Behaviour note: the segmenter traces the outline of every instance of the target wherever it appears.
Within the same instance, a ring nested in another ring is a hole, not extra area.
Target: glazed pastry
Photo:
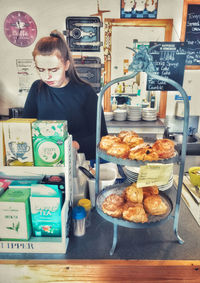
[[[161,195],[153,195],[146,197],[144,200],[144,208],[146,212],[152,215],[162,215],[166,213],[168,208],[166,204],[163,201],[160,196]]]
[[[136,136],[132,135],[127,135],[121,140],[124,142],[128,144],[130,148],[134,147],[140,144],[143,144],[144,142],[143,138],[141,137]]]
[[[122,215],[123,219],[134,222],[138,223],[144,223],[148,221],[148,218],[146,213],[144,209],[142,204],[140,203],[138,203],[134,204],[129,202],[124,205],[124,206]]]
[[[154,151],[152,147],[148,144],[144,143],[135,147],[130,150],[128,158],[132,160],[150,161],[155,161],[159,159],[159,157],[156,151]]]
[[[108,214],[110,216],[118,218],[122,216],[124,201],[123,197],[120,196],[116,194],[112,194],[105,198],[105,199],[102,205],[102,209],[104,213]]]
[[[125,143],[121,142],[115,142],[108,148],[107,153],[109,155],[110,155],[114,156],[118,158],[127,158],[130,150],[129,146]]]
[[[107,135],[102,137],[99,145],[100,149],[104,150],[108,150],[109,147],[115,142],[119,142],[122,140],[118,137],[113,135],[114,136],[110,135]]]
[[[142,188],[137,188],[137,187],[136,183],[133,183],[133,184],[125,188],[124,192],[124,196],[127,201],[130,201],[136,203],[142,203],[143,199],[143,192]]]
[[[172,140],[168,139],[160,139],[158,140],[154,143],[152,147],[154,151],[156,151],[161,159],[166,159],[172,157],[174,154],[174,142]]]
[[[138,134],[136,132],[132,131],[121,131],[118,135],[118,136],[122,141],[123,139],[126,135],[130,135],[133,136],[138,137]]]

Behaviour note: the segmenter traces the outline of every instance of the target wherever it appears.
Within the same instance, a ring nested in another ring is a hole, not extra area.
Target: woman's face
[[[64,87],[68,82],[68,77],[67,79],[65,73],[69,68],[70,63],[68,59],[65,64],[57,55],[53,54],[51,55],[45,55],[47,56],[41,55],[36,55],[35,60],[35,64],[40,76],[41,80],[48,85],[52,87],[59,88]]]

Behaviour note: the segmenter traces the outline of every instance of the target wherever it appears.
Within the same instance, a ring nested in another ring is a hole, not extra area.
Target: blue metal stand
[[[133,61],[129,67],[129,69],[133,71],[133,73],[127,76],[120,77],[111,81],[103,87],[100,93],[98,98],[97,113],[96,136],[96,197],[99,192],[99,173],[100,157],[102,157],[98,147],[100,141],[101,117],[102,102],[103,96],[105,92],[110,86],[119,82],[128,80],[135,77],[139,72],[146,72],[146,74],[158,80],[167,82],[173,86],[179,91],[183,98],[184,102],[184,115],[183,138],[181,154],[179,158],[180,165],[179,170],[179,177],[175,208],[173,229],[178,242],[181,244],[185,243],[181,238],[178,233],[178,227],[180,204],[182,187],[185,161],[187,145],[187,141],[189,121],[189,100],[187,95],[184,89],[178,83],[173,80],[155,74],[154,71],[155,71],[151,56],[149,55],[148,50],[145,46],[141,46],[139,51],[133,56]],[[110,255],[113,254],[116,247],[117,241],[117,230],[118,222],[117,224],[113,218],[113,242],[112,247],[110,251]],[[140,166],[141,162],[137,163],[136,161],[127,160],[127,166]],[[118,159],[107,156],[104,153],[103,158],[106,160],[113,162],[118,163]],[[97,212],[102,216],[103,213],[97,209]],[[126,164],[126,160],[122,160],[122,165]],[[137,228],[137,226],[133,228]]]

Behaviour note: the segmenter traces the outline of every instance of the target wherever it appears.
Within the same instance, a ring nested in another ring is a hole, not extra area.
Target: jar
[[[85,208],[81,206],[77,206],[73,208],[72,213],[73,226],[73,230],[74,236],[81,236],[85,235],[85,227],[86,213]]]
[[[90,200],[88,199],[80,199],[78,202],[78,206],[81,206],[85,208],[86,214],[86,228],[90,226],[91,224],[91,209],[92,205]]]

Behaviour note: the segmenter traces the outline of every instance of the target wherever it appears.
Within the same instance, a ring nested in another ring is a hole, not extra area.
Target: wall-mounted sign
[[[186,55],[186,44],[183,42],[150,42],[150,47],[156,47],[149,50],[150,54],[153,58],[153,62],[156,70],[155,74],[174,80],[182,86],[183,82],[185,65]],[[170,84],[166,82],[154,79],[150,76],[147,76],[147,90],[172,91],[176,90],[176,88]]]
[[[185,68],[188,69],[200,69],[200,0],[184,0],[183,7],[182,22],[181,37],[181,41],[185,41],[186,42],[188,46],[186,60],[186,64]]]

